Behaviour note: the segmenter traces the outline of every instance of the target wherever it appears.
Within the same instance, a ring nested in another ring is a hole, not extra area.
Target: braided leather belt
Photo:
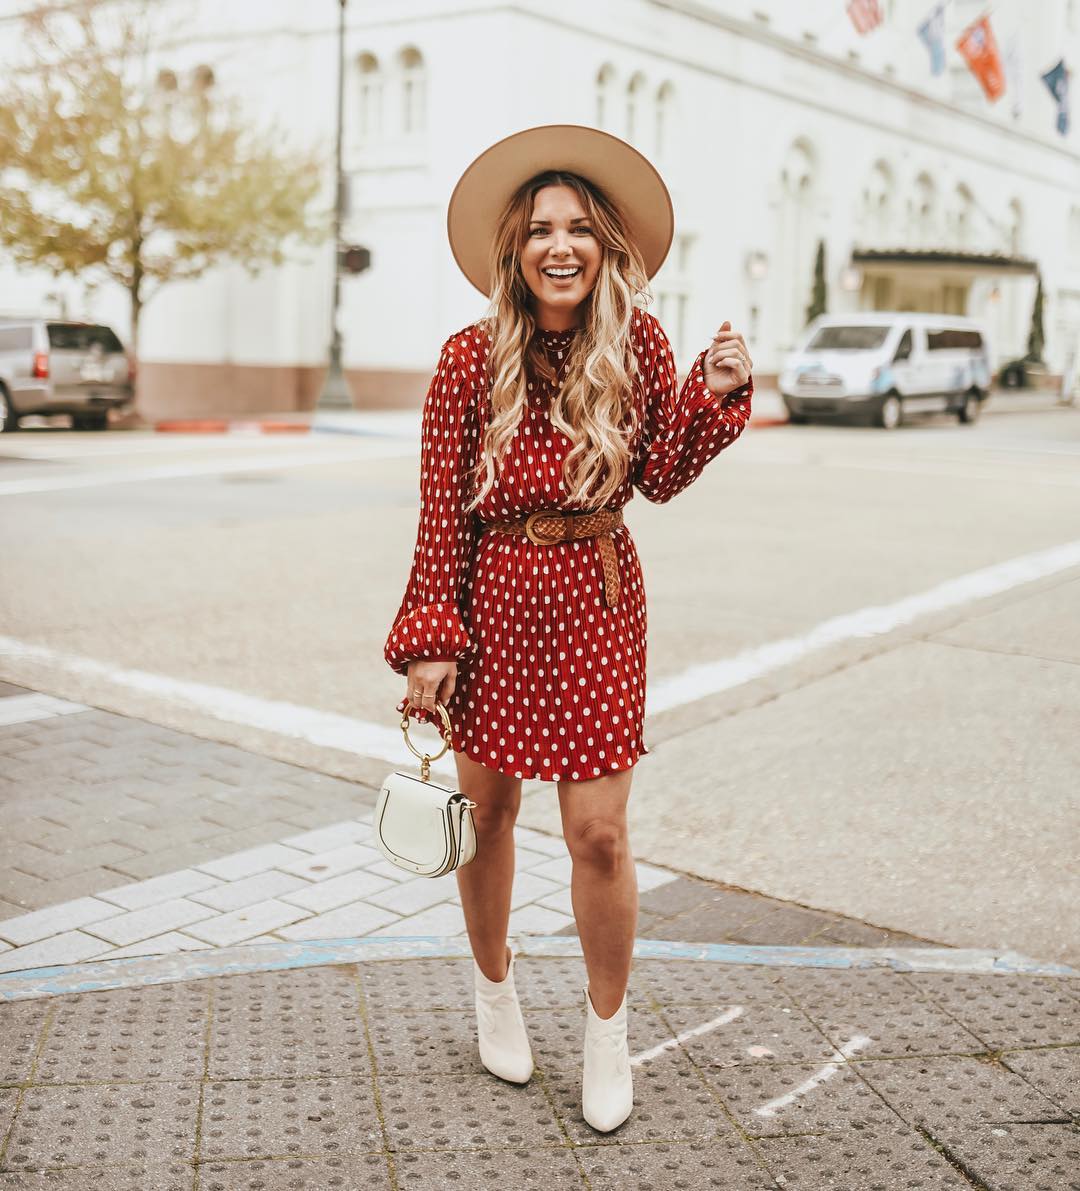
[[[481,532],[488,530],[525,536],[532,542],[539,545],[551,545],[559,542],[596,537],[603,569],[605,598],[608,607],[616,607],[621,589],[618,566],[612,531],[623,523],[623,509],[603,509],[586,513],[565,513],[559,510],[538,510],[521,519],[486,523],[481,524]]]

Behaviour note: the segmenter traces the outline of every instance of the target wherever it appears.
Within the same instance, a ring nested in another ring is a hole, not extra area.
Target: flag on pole
[[[1061,58],[1058,63],[1049,71],[1040,76],[1057,102],[1058,107],[1057,116],[1057,129],[1061,135],[1067,135],[1069,127],[1069,105],[1068,86],[1070,72]]]
[[[860,35],[864,35],[878,26],[884,20],[878,0],[848,0],[846,9],[856,30]]]
[[[945,35],[944,4],[939,2],[918,28],[918,34],[930,53],[932,75],[939,76],[945,69],[945,52],[944,39]]]
[[[984,16],[965,29],[956,43],[957,48],[980,84],[986,96],[991,102],[996,101],[1005,90],[1005,85],[1002,64],[988,15]]]

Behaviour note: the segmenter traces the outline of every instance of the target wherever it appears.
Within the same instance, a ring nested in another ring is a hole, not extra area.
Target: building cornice
[[[996,133],[1009,136],[1029,147],[1034,146],[1063,156],[1075,164],[1080,164],[1080,154],[1060,143],[1034,138],[1028,133],[922,91],[891,77],[875,72],[856,62],[823,52],[820,48],[795,41],[776,32],[760,21],[747,21],[736,16],[719,12],[694,0],[643,0],[647,5],[675,12],[750,39],[817,66],[821,66],[846,75],[853,80],[885,90],[910,102],[919,104],[947,116],[966,120]]]
[[[706,13],[705,20],[739,34],[751,35],[788,54],[794,54],[819,67],[831,69],[839,67],[861,82],[868,82],[897,91],[912,104],[934,108],[948,116],[973,121],[989,131],[1009,137],[1026,149],[1051,153],[1066,160],[1072,167],[1080,167],[1080,156],[1063,147],[1043,141],[908,87],[779,36],[774,32],[732,17]],[[484,12],[506,11],[594,38],[606,47],[618,46],[695,71],[710,78],[721,78],[737,85],[750,87],[788,102],[796,100],[791,91],[759,78],[748,81],[743,74],[713,63],[708,64],[653,44],[647,45],[608,28],[601,30],[542,11],[527,3],[510,1],[485,7]],[[905,144],[919,144],[997,170],[1004,168],[1000,156],[980,153],[967,145],[960,146],[956,140],[937,137],[908,128],[885,126],[873,117],[871,105],[865,114],[804,94],[797,97],[799,104],[862,126],[877,134],[887,133]],[[1008,163],[1010,174],[1054,188],[1066,185],[1060,177],[1012,161]],[[691,15],[692,0],[644,0],[644,3]],[[408,23],[394,18],[391,22],[368,21],[366,27]]]

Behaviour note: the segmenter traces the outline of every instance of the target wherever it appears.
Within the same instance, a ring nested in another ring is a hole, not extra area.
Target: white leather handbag
[[[407,707],[400,724],[409,750],[421,760],[421,775],[398,771],[391,772],[382,784],[375,808],[373,826],[378,848],[388,860],[411,874],[430,877],[442,876],[473,859],[476,853],[476,836],[471,811],[477,804],[460,791],[430,780],[430,763],[443,755],[452,745],[451,725],[447,711],[440,701],[434,704],[442,719],[443,748],[433,756],[418,751],[409,738],[409,715]]]

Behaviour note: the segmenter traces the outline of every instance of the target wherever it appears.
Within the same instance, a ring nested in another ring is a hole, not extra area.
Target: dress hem
[[[648,755],[653,751],[643,743],[640,748],[634,751],[627,763],[587,777],[573,778],[554,771],[546,772],[526,772],[519,768],[511,769],[503,768],[471,752],[467,746],[459,748],[455,746],[451,751],[461,753],[471,760],[505,776],[527,780],[537,780],[551,782],[566,780],[584,782],[594,780],[617,773],[623,772],[635,766],[642,756]]]

